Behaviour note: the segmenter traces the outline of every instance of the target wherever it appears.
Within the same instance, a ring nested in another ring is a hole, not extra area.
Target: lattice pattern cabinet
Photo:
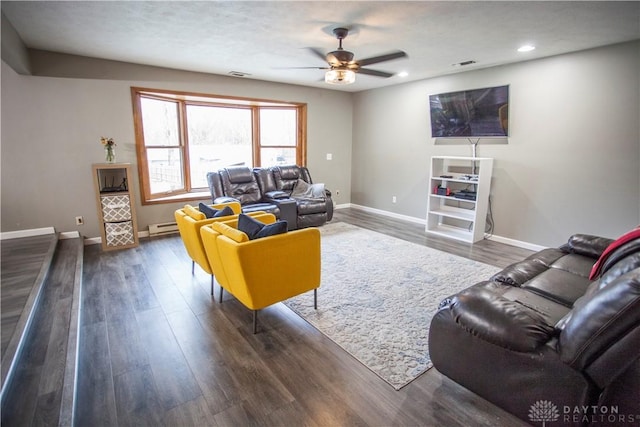
[[[470,243],[476,242],[483,239],[485,234],[486,218],[489,205],[489,197],[493,163],[493,158],[434,156],[431,160],[431,174],[429,182],[429,194],[427,207],[426,232]]]
[[[129,248],[138,246],[138,230],[135,209],[134,197],[129,185],[131,174],[131,167],[129,163],[93,164],[93,175],[103,250],[109,250]]]

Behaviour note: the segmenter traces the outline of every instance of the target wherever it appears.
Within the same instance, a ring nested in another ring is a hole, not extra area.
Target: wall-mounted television
[[[461,138],[508,137],[509,85],[502,86],[429,95],[432,138]]]

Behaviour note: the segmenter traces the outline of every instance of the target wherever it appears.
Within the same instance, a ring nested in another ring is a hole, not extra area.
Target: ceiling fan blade
[[[314,55],[318,57],[324,61],[326,61],[326,54],[319,49],[314,47],[308,47],[307,49],[313,53]]]
[[[392,52],[387,54],[369,58],[364,59],[355,61],[361,66],[364,66],[373,64],[392,60],[405,57],[409,56],[405,52],[401,51]]]
[[[342,64],[340,60],[332,53],[334,52],[331,52],[326,55],[326,62],[328,62],[330,66],[334,67],[338,67],[342,66]]]
[[[287,69],[310,69],[323,70],[327,70],[331,68],[327,67],[321,67],[314,66],[310,67],[271,67],[271,69],[282,69],[280,70]]]
[[[356,72],[362,74],[363,74],[380,77],[389,78],[387,77],[392,77],[394,74],[386,72],[375,70],[363,68],[359,68]]]

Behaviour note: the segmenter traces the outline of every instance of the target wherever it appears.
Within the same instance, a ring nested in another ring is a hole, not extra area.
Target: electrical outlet
[[[82,216],[76,216],[75,219],[76,225],[84,225],[84,220]]]
[[[397,200],[396,196],[393,196],[392,199],[392,203],[396,203],[397,201]]]

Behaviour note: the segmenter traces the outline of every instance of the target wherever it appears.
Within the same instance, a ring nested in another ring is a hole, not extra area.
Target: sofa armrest
[[[635,269],[624,274],[602,288],[579,299],[575,303],[572,311],[560,321],[563,325],[559,338],[559,347],[561,360],[579,370],[586,368],[597,359],[608,349],[615,345],[640,324],[640,269]]]
[[[591,235],[583,234],[575,234],[569,238],[568,242],[561,248],[565,251],[598,259],[604,251],[613,241],[612,239]]]
[[[273,191],[269,191],[265,193],[264,194],[264,199],[267,201],[272,202],[276,200],[284,199],[288,199],[290,197],[288,192],[283,191],[279,190],[275,190]]]
[[[450,311],[451,319],[474,336],[496,345],[514,351],[531,352],[550,340],[554,333],[554,328],[548,324],[542,316],[527,307],[481,288],[468,288],[442,303],[439,312],[446,310]]]
[[[216,204],[230,203],[233,202],[239,203],[241,202],[237,199],[232,197],[224,196],[214,198],[213,203]]]

